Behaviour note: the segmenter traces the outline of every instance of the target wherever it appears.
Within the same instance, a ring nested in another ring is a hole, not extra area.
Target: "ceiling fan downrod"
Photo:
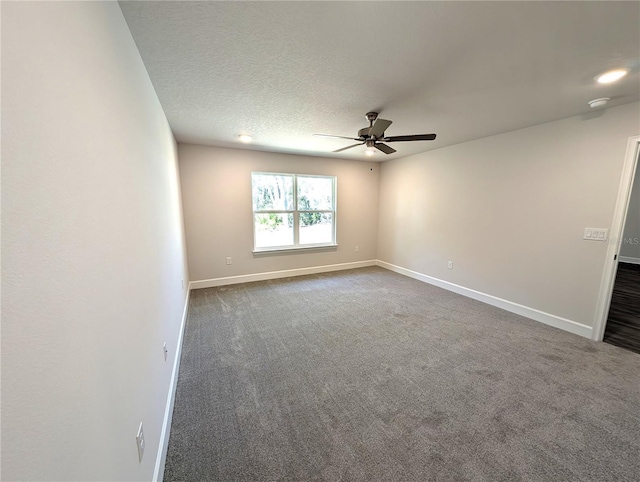
[[[368,112],[365,116],[365,117],[369,122],[369,127],[367,127],[363,128],[358,131],[358,136],[367,139],[371,137],[370,134],[369,134],[378,116],[378,112]]]

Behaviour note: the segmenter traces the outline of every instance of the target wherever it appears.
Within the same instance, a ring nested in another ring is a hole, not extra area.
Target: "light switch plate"
[[[608,228],[585,228],[584,232],[583,239],[587,240],[602,241],[606,241],[608,237]]]

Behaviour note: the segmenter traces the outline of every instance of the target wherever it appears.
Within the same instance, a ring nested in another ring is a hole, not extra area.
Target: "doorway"
[[[607,252],[607,256],[594,328],[593,338],[640,353],[640,172],[638,168],[640,152],[640,136],[629,139],[628,146],[611,233],[610,243]]]
[[[606,326],[603,341],[635,352],[640,354],[640,263],[630,263],[620,260],[619,262]]]
[[[640,170],[636,166],[619,252],[617,269],[603,341],[635,352],[640,354]]]

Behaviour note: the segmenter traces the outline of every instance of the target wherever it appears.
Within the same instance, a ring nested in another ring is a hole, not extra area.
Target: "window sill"
[[[287,254],[293,254],[311,252],[336,251],[338,246],[337,244],[332,244],[328,245],[322,245],[300,246],[295,247],[273,248],[260,248],[253,250],[253,255],[256,256],[270,255]]]

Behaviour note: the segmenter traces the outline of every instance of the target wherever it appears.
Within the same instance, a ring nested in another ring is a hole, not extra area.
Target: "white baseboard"
[[[631,257],[619,256],[618,260],[621,262],[633,264],[640,264],[640,258]]]
[[[190,297],[190,283],[187,292],[178,339],[176,345],[175,356],[173,362],[173,367],[162,427],[153,478],[153,482],[163,482],[164,471],[166,460],[175,399],[182,346],[183,337],[185,329]]]
[[[592,328],[586,325],[513,302],[506,300],[455,284],[382,261],[377,259],[377,265],[381,267],[462,295],[508,311],[543,323],[590,339],[592,335]]]
[[[275,279],[335,271],[358,268],[376,265],[376,260],[368,260],[364,261],[328,265],[318,266],[285,270],[234,276],[195,281],[189,283],[190,289],[196,289],[243,283]]]

